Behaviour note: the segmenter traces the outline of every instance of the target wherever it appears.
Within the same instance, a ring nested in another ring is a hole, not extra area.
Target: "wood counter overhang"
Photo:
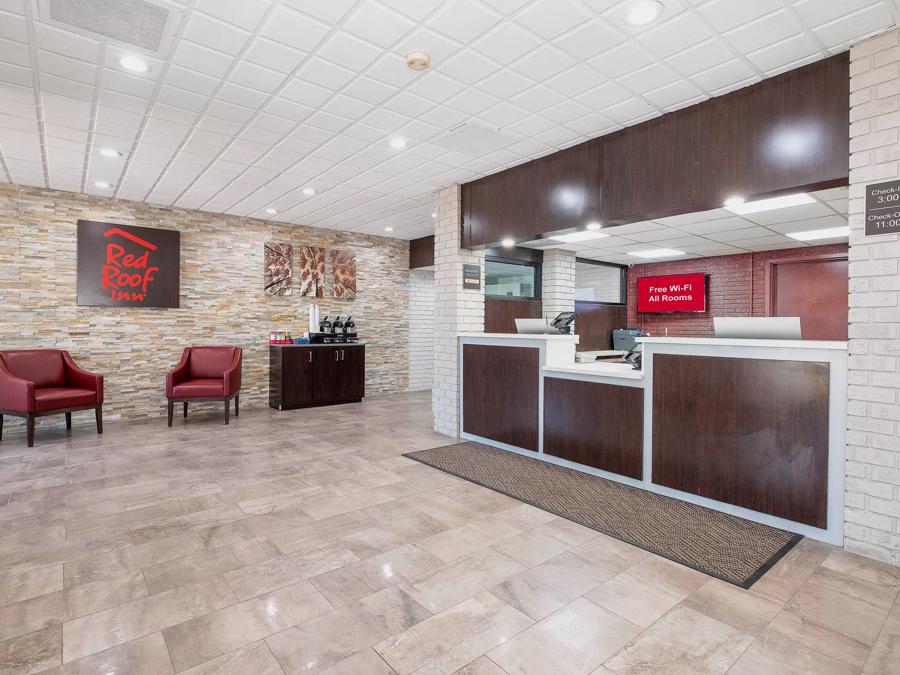
[[[843,541],[845,422],[847,399],[847,346],[845,342],[687,338],[644,338],[644,371],[635,371],[625,364],[573,362],[577,336],[466,334],[460,336],[460,436],[702,505],[835,544]]]

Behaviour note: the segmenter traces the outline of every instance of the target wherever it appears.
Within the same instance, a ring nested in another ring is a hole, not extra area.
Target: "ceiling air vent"
[[[514,140],[501,133],[497,129],[485,127],[473,122],[467,122],[454,127],[441,137],[433,141],[438,145],[470,156],[477,157],[508,147]]]
[[[39,0],[39,13],[42,19],[84,33],[103,37],[133,47],[159,54],[165,49],[175,29],[180,12],[167,6],[142,0]]]

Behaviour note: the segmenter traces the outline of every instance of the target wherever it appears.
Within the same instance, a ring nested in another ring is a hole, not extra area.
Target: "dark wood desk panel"
[[[643,457],[643,389],[559,378],[544,378],[544,453],[596,468],[637,479],[642,479]]]
[[[829,369],[828,363],[658,354],[653,356],[653,482],[665,486],[821,528],[827,528]]]
[[[542,318],[542,301],[538,299],[510,299],[486,297],[484,303],[484,320],[486,333],[517,333],[515,318]]]
[[[463,352],[463,432],[534,451],[538,449],[539,403],[539,382],[540,372],[538,348],[464,344]]]

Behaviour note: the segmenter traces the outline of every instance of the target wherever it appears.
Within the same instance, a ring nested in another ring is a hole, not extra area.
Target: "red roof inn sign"
[[[127,307],[179,307],[180,233],[176,231],[79,220],[77,226],[77,305]]]

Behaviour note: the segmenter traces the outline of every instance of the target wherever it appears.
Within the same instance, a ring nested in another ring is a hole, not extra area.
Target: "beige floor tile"
[[[344,537],[369,528],[377,524],[372,518],[362,511],[355,511],[272,534],[269,538],[281,551],[285,553],[329,546]]]
[[[793,597],[786,607],[807,621],[845,635],[871,646],[877,638],[888,613],[887,609],[856,598],[839,590],[835,586],[812,583],[812,576],[810,582],[804,585]]]
[[[496,544],[492,548],[526,567],[532,567],[540,564],[570,549],[573,546],[558,538],[550,535],[539,528],[535,528],[506,539]]]
[[[292,626],[330,611],[332,607],[309,582],[300,582],[293,585],[189,620],[167,628],[163,632],[174,665],[177,671],[185,670],[238,648],[260,640]]]
[[[141,571],[137,570],[133,572],[127,572],[121,575],[90,583],[78,585],[64,591],[65,613],[65,619],[69,620],[147,597],[149,593]]]
[[[494,532],[486,532],[472,523],[467,524],[444,531],[416,542],[417,546],[428,552],[443,562],[450,562],[497,543],[503,536],[498,537]]]
[[[513,675],[542,675],[550,672],[560,675],[578,675],[591,672],[635,637],[641,630],[635,625],[581,597],[488,652],[488,656],[504,670]]]
[[[806,538],[797,544],[760,579],[750,588],[751,592],[763,595],[779,603],[786,603],[805,583],[831,553],[836,550],[835,547]]]
[[[393,669],[402,675],[414,671],[418,673],[450,673],[460,668],[505,640],[531,625],[532,620],[487,592],[482,592],[401,633],[395,635],[376,645],[375,649]]]
[[[56,592],[26,600],[0,608],[0,640],[3,640],[51,627],[60,624],[66,617],[65,600],[62,592]]]
[[[667,614],[604,664],[611,671],[622,674],[694,675],[698,673],[710,674],[725,673],[734,662],[752,642],[753,638],[733,628],[686,607],[678,607]]]
[[[323,671],[323,675],[395,675],[395,671],[372,649],[371,648],[358,652],[350,657],[339,662]]]
[[[301,672],[320,672],[332,667],[388,637],[402,632],[429,617],[429,612],[398,588],[388,588],[361,599],[349,606],[340,608],[277,634],[267,639],[267,643],[281,666],[288,673]]]
[[[0,673],[7,675],[28,675],[41,672],[62,663],[62,628],[60,624],[46,629],[26,634],[0,642]]]
[[[172,590],[66,622],[63,627],[63,659],[66,663],[174,625],[195,617],[215,611],[236,602],[234,595],[221,577],[211,577],[194,585]]]
[[[481,656],[453,673],[453,675],[506,675],[506,671],[501,668],[487,656]]]
[[[146,636],[119,645],[92,655],[67,663],[60,667],[47,671],[47,675],[96,675],[100,674],[145,675],[170,675],[174,672],[163,637],[158,631]]]
[[[652,554],[637,547],[605,535],[601,534],[596,537],[572,549],[573,552],[590,561],[602,565],[606,568],[620,572],[639,562]]]
[[[490,592],[535,620],[540,620],[565,605],[595,588],[612,577],[614,572],[596,564],[591,563],[571,552],[567,552],[511,577],[497,585],[490,588]]]
[[[895,587],[900,588],[900,567],[874,560],[840,549],[833,549],[822,564],[822,568],[836,572],[846,577],[863,581],[882,586]]]
[[[182,671],[182,675],[284,675],[282,670],[264,642],[260,641],[241,648],[217,658],[184,671]]]
[[[782,609],[780,604],[725,582],[715,579],[711,579],[689,595],[682,604],[750,635],[758,636]]]
[[[437,568],[414,582],[403,586],[412,597],[433,612],[439,612],[457,603],[497,584],[509,577],[524,571],[525,567],[490,549],[484,549]]]
[[[14,573],[0,574],[0,607],[61,590],[63,589],[63,569],[61,564]]]
[[[636,625],[647,628],[686,597],[687,593],[669,585],[649,581],[632,570],[621,573],[601,584],[593,590],[586,594],[586,598]]]
[[[362,559],[370,557],[397,548],[402,545],[408,543],[407,539],[386,528],[375,526],[352,533],[341,538],[341,543],[349,550]]]

